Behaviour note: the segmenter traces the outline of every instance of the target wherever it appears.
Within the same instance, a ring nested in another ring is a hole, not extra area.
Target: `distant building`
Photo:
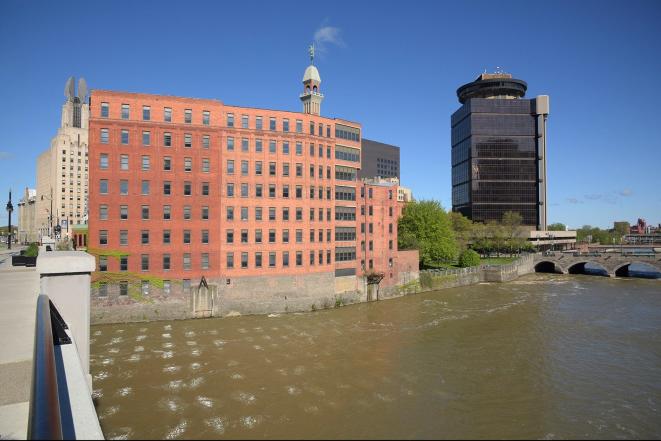
[[[452,172],[452,209],[477,222],[501,221],[506,211],[521,213],[524,225],[543,231],[547,229],[546,178],[546,121],[549,111],[549,96],[539,96],[534,99],[523,99],[528,84],[505,73],[481,74],[476,80],[460,87],[456,93],[462,106],[451,116]]]
[[[630,234],[645,234],[647,229],[647,224],[645,220],[640,218],[639,217],[636,224],[630,227]]]
[[[30,189],[26,187],[23,197],[18,203],[19,219],[18,241],[25,244],[39,241],[39,233],[36,227],[36,189]]]
[[[359,179],[382,177],[383,178],[395,178],[400,179],[400,148],[396,146],[383,143],[363,138],[361,141],[361,168],[358,174]]]
[[[59,224],[62,230],[61,236],[72,236],[71,225],[85,223],[86,211],[86,203],[88,195],[88,132],[89,106],[87,102],[87,87],[84,79],[79,79],[77,96],[74,90],[74,80],[70,77],[65,86],[66,100],[62,107],[61,124],[49,148],[40,155],[37,160],[36,214],[35,224],[40,236],[49,236],[55,226]]]

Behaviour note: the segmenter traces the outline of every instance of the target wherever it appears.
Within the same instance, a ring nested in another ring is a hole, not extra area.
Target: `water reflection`
[[[661,399],[661,291],[658,281],[609,279],[586,276],[556,276],[536,274],[508,284],[485,284],[315,313],[93,327],[92,354],[94,396],[103,429],[108,438],[432,438],[661,437],[658,403]]]

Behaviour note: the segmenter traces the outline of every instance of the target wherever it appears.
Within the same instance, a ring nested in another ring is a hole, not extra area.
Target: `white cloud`
[[[341,34],[341,29],[336,27],[330,26],[322,26],[315,31],[314,36],[314,40],[316,48],[321,55],[325,54],[328,50],[328,45],[335,45],[339,47],[345,47],[346,45],[343,40]]]
[[[627,188],[622,191],[619,192],[619,195],[623,197],[627,197],[632,196],[633,192],[631,189]]]

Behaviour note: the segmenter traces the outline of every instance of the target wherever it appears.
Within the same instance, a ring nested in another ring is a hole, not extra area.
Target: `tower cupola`
[[[309,48],[309,52],[311,63],[304,72],[303,82],[304,90],[300,97],[300,98],[303,103],[303,113],[309,114],[320,115],[320,107],[324,97],[320,90],[321,79],[318,70],[314,64],[315,49],[313,43]]]

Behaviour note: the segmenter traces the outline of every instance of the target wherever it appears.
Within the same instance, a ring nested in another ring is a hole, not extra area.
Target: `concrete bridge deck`
[[[536,254],[534,258],[535,271],[555,272],[560,274],[583,273],[586,264],[593,264],[602,268],[607,272],[610,277],[623,276],[627,276],[628,272],[629,266],[633,264],[643,264],[655,269],[661,273],[661,256],[657,255],[649,256],[642,256],[622,255],[618,253],[604,253],[592,255],[576,255],[568,253],[561,253],[557,252],[551,255]]]

